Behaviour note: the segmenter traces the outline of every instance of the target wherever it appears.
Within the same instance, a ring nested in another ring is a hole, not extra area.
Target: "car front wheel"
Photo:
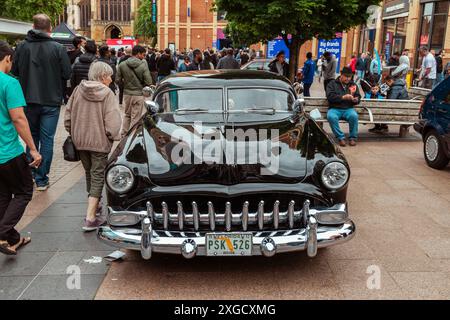
[[[450,160],[445,154],[443,147],[443,143],[437,132],[433,130],[427,133],[424,140],[424,156],[426,161],[429,166],[435,169],[442,169],[446,167]]]

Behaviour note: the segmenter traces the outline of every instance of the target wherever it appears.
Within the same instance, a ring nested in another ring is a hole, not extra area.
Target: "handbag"
[[[75,146],[71,137],[72,136],[68,136],[64,143],[62,148],[63,148],[64,159],[67,161],[72,162],[76,162],[80,161],[79,153],[78,152]]]

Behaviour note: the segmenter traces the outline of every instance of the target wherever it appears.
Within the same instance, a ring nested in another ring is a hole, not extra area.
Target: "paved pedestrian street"
[[[239,258],[211,258],[197,257],[189,261],[179,256],[155,254],[150,261],[143,260],[138,252],[127,251],[123,261],[109,262],[102,258],[116,249],[98,242],[94,233],[82,233],[81,228],[87,204],[82,166],[62,161],[61,146],[65,133],[60,122],[55,150],[55,160],[51,175],[51,187],[47,192],[36,193],[19,225],[22,232],[31,234],[32,242],[15,257],[0,256],[0,299],[276,299],[450,299],[450,168],[440,171],[430,169],[423,161],[421,138],[414,133],[403,139],[396,137],[397,127],[390,128],[392,133],[385,136],[374,135],[367,132],[368,127],[361,127],[362,136],[357,146],[343,148],[351,167],[352,173],[348,194],[350,214],[357,226],[357,233],[354,239],[341,245],[319,250],[318,255],[310,260],[304,252],[276,255],[272,258],[257,257]],[[81,274],[79,283],[72,277],[74,270]],[[379,281],[373,277],[380,273]]]

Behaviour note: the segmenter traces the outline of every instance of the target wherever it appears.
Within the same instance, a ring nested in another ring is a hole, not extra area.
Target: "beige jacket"
[[[120,140],[121,117],[119,109],[118,101],[112,91],[106,86],[98,82],[84,80],[74,91],[69,100],[66,107],[64,122],[65,127],[72,137],[75,147],[80,150],[108,153],[111,151],[113,141]]]

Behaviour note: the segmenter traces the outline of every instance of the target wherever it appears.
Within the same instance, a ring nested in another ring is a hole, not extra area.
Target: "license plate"
[[[250,256],[252,253],[252,233],[207,233],[206,236],[206,256]]]

